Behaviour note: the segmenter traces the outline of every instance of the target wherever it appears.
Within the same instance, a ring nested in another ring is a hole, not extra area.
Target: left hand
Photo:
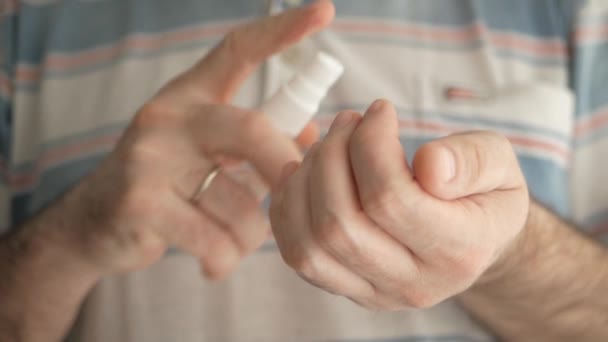
[[[394,107],[385,101],[376,101],[367,111],[364,117],[354,112],[343,112],[337,117],[324,141],[311,149],[301,165],[296,162],[288,164],[283,172],[283,179],[273,191],[271,210],[272,228],[283,258],[297,273],[309,282],[332,293],[345,296],[368,308],[390,310],[408,307],[426,308],[462,292],[476,282],[515,241],[525,224],[530,204],[527,187],[516,157],[508,140],[498,134],[487,132],[462,133],[436,140],[421,147],[415,155],[412,170],[407,164],[399,138],[398,120]]]

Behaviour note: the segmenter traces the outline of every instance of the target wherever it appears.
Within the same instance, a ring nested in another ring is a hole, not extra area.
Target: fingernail
[[[338,114],[333,123],[331,128],[342,128],[346,126],[353,121],[354,115],[354,113],[349,111],[345,111]]]
[[[446,147],[442,147],[440,150],[440,160],[442,180],[447,183],[451,181],[455,178],[456,174],[456,169],[454,153],[453,154],[452,150]]]
[[[370,113],[374,113],[382,111],[384,109],[385,101],[383,100],[377,100],[372,103],[372,105],[368,108],[367,112]]]

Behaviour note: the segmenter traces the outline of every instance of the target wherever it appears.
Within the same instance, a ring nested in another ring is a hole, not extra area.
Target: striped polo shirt
[[[608,242],[608,160],[608,20],[608,2],[601,0],[418,0],[334,0],[338,16],[329,29],[271,60],[243,86],[234,104],[254,109],[288,77],[294,61],[322,49],[334,55],[346,65],[346,73],[326,99],[316,120],[326,130],[337,111],[348,108],[362,110],[377,97],[388,98],[398,107],[403,144],[409,157],[424,142],[459,131],[478,129],[500,131],[512,141],[534,197],[560,215]],[[89,173],[111,149],[136,111],[164,83],[193,64],[235,26],[292,5],[299,1],[231,0],[0,0],[0,232],[11,229],[44,207]],[[451,299],[430,309],[386,313],[366,311],[343,298],[330,295],[305,283],[284,265],[272,240],[245,261],[231,278],[218,284],[201,279],[196,260],[173,251],[155,266],[143,271],[104,279],[89,296],[68,340],[91,341],[493,341],[492,332],[486,331]]]

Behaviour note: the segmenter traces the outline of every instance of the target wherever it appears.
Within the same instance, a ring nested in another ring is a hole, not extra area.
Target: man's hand
[[[345,296],[369,308],[389,310],[407,307],[429,307],[470,287],[503,253],[516,239],[525,224],[529,206],[528,190],[509,140],[496,134],[485,132],[462,133],[434,141],[421,147],[415,156],[412,170],[407,164],[399,138],[397,114],[387,101],[376,101],[363,117],[353,112],[343,112],[338,116],[324,141],[311,149],[300,166],[296,161],[285,167],[281,183],[274,188],[271,210],[272,227],[284,260],[309,282],[330,292]]]
[[[215,165],[229,158],[250,161],[269,186],[277,181],[284,163],[300,158],[299,148],[288,137],[274,128],[263,114],[226,105],[240,85],[256,67],[268,57],[326,26],[334,16],[331,2],[321,1],[310,6],[244,26],[232,32],[198,64],[168,84],[139,111],[115,150],[97,171],[68,196],[65,207],[77,228],[78,240],[84,247],[82,252],[95,264],[101,266],[104,274],[138,269],[155,262],[171,244],[199,258],[207,275],[211,277],[222,277],[231,271],[243,257],[255,250],[269,235],[270,227],[260,206],[260,200],[244,185],[221,173],[197,203],[192,202],[193,192]],[[310,135],[315,126],[311,126],[303,134],[304,145],[315,138]]]
[[[192,201],[194,192],[216,164],[237,160],[250,162],[268,186],[277,182],[284,163],[301,158],[299,147],[287,136],[280,132],[260,113],[232,107],[228,104],[236,90],[254,69],[267,58],[325,27],[333,19],[334,7],[330,1],[317,1],[311,5],[241,27],[227,35],[217,47],[195,66],[168,84],[138,112],[115,149],[96,171],[55,203],[10,235],[0,238],[0,340],[47,341],[60,340],[73,319],[84,296],[102,276],[141,268],[156,262],[171,244],[199,258],[206,274],[213,278],[226,276],[244,256],[256,249],[269,234],[270,227],[260,207],[260,199],[245,186],[221,173],[197,201]],[[317,139],[316,126],[310,125],[300,137],[299,144],[306,145]]]

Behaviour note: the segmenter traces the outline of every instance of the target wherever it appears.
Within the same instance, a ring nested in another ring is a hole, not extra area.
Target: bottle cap
[[[279,129],[292,136],[296,137],[318,111],[320,104],[327,94],[328,91],[344,72],[344,67],[338,60],[328,54],[323,52],[318,52],[313,61],[297,72],[295,76],[267,101],[262,106],[261,110],[268,116]]]

